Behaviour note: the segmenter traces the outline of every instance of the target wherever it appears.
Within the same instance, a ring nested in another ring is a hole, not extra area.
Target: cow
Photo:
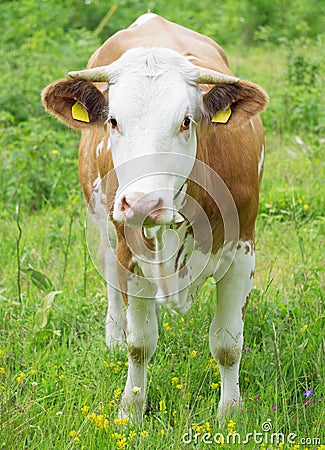
[[[264,157],[264,133],[260,115],[269,100],[265,91],[254,83],[240,79],[231,72],[224,50],[210,38],[169,21],[153,13],[148,13],[139,17],[133,24],[110,37],[90,58],[86,69],[69,72],[69,77],[50,84],[41,92],[45,109],[67,125],[82,132],[79,153],[79,176],[86,204],[100,239],[98,254],[101,262],[101,272],[107,282],[108,308],[106,323],[106,342],[111,349],[126,346],[128,354],[128,373],[120,408],[120,415],[140,424],[146,410],[147,388],[147,366],[156,349],[158,338],[158,311],[162,304],[183,315],[198,297],[199,289],[210,276],[216,281],[216,300],[215,313],[209,331],[210,351],[220,370],[221,388],[218,416],[221,423],[241,400],[239,384],[239,367],[242,353],[245,312],[254,281],[255,259],[254,234]]]

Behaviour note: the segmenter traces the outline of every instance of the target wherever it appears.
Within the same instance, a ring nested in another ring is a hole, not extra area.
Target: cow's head
[[[218,126],[218,121],[227,122],[221,126],[236,125],[261,111],[267,102],[267,95],[258,85],[191,64],[187,57],[166,48],[136,48],[126,52],[115,62],[107,66],[69,73],[71,79],[58,81],[43,90],[43,102],[48,110],[69,126],[79,129],[106,125],[110,126],[111,151],[119,185],[114,204],[113,217],[116,221],[125,222],[136,225],[176,222],[181,219],[177,211],[180,191],[191,171],[196,157],[197,141],[196,128],[202,119],[214,122],[210,126]],[[97,89],[93,82],[105,82],[104,90]],[[209,89],[201,89],[202,84],[209,85]]]

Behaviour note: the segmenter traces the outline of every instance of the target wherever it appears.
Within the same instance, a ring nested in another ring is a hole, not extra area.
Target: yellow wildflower
[[[129,432],[128,439],[130,440],[134,438],[135,436],[136,438],[136,431],[132,430]]]
[[[118,389],[115,389],[114,392],[114,398],[116,399],[121,395],[122,391],[119,387]]]
[[[117,441],[117,449],[123,449],[125,448],[127,444],[127,440],[125,436],[122,437],[122,438]]]
[[[309,205],[308,204],[304,204],[303,207],[304,210],[308,210],[309,209]]]
[[[59,153],[59,151],[55,149],[53,151],[52,149],[52,154],[56,154],[55,155]]]
[[[180,390],[183,389],[183,385],[182,384],[178,384],[177,383],[176,388]]]
[[[191,353],[191,357],[194,358],[196,357],[197,353],[196,349],[195,351],[194,349]]]
[[[178,380],[179,381],[177,377],[173,377],[172,380],[172,384],[174,385],[178,384]]]
[[[83,415],[86,415],[89,411],[89,406],[85,406],[81,408],[81,411]]]
[[[203,431],[203,426],[200,426],[196,424],[193,424],[192,427],[193,431],[194,431],[199,434]]]
[[[118,440],[123,438],[125,436],[119,433],[116,432],[112,434],[112,438]]]
[[[170,331],[172,329],[168,322],[167,322],[163,324],[163,327],[168,331]]]
[[[16,379],[18,383],[21,383],[26,376],[27,375],[23,372],[21,372],[17,378],[18,379]]]
[[[165,414],[167,413],[166,404],[165,400],[161,400],[159,403],[159,408],[161,412],[162,410]]]
[[[108,419],[105,418],[103,423],[103,427],[105,430],[107,432],[109,428],[109,423]]]
[[[35,376],[37,373],[37,371],[33,369],[31,371],[30,369],[30,374],[31,376]]]
[[[148,431],[145,430],[141,432],[141,436],[145,438],[147,438],[149,435]]]
[[[72,430],[71,432],[70,430],[70,435],[73,439],[77,434],[77,431],[76,430]]]
[[[308,326],[306,323],[299,331],[302,333],[303,333],[307,330]]]
[[[127,426],[128,424],[128,418],[126,417],[122,419],[118,418],[115,418],[114,420],[114,424],[118,426]]]
[[[0,367],[0,375],[5,375],[6,372],[4,368],[2,367]]]
[[[219,383],[211,383],[211,389],[214,390],[218,388],[219,387]]]
[[[227,430],[229,434],[232,434],[234,431],[234,427],[236,423],[237,422],[235,422],[232,420],[230,420],[227,426]]]
[[[60,376],[59,374],[59,378],[62,382],[65,378],[65,375],[61,374]]]

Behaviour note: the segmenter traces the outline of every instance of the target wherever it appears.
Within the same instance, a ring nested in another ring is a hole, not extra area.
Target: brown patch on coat
[[[132,259],[132,254],[127,244],[124,234],[124,224],[115,223],[117,234],[116,261],[117,259],[117,270],[121,292],[123,297],[124,303],[127,308],[128,304],[127,289],[127,284],[134,269],[134,265]]]
[[[242,321],[244,322],[246,311],[249,301],[250,297],[250,294],[248,294],[246,298],[246,300],[244,306],[242,308]]]
[[[133,345],[129,344],[128,347],[128,352],[129,356],[134,363],[139,365],[141,364],[148,359],[148,355],[149,353],[147,348],[145,347],[137,347]]]
[[[240,349],[236,347],[230,348],[224,347],[220,347],[222,348],[217,349],[214,355],[215,358],[218,363],[225,367],[231,367],[240,359],[241,351]]]

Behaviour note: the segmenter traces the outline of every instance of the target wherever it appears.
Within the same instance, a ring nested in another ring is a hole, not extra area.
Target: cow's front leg
[[[124,348],[126,345],[126,321],[124,304],[122,295],[121,293],[116,264],[116,234],[114,226],[109,222],[102,231],[101,229],[100,257],[107,286],[108,306],[105,327],[106,345],[112,350],[116,348]]]
[[[120,417],[127,417],[134,422],[141,422],[146,406],[147,367],[148,362],[156,348],[158,337],[158,329],[156,311],[156,302],[152,299],[145,299],[129,296],[129,304],[127,310],[127,334],[128,356],[128,374],[126,384],[122,398]]]
[[[221,379],[221,394],[218,411],[218,418],[221,423],[224,421],[227,411],[232,407],[238,406],[241,399],[239,385],[239,367],[242,353],[244,320],[245,312],[251,290],[253,286],[253,281],[255,261],[253,242],[239,242],[236,255],[227,273],[217,284],[217,301],[215,315],[210,327],[209,338],[211,352],[219,367]]]

